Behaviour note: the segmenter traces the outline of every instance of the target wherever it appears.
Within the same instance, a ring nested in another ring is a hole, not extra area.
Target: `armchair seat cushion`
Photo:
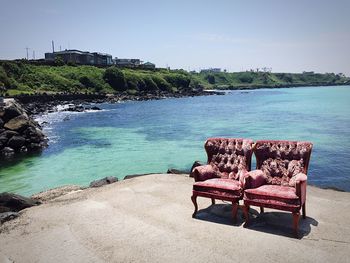
[[[195,182],[193,186],[193,190],[197,192],[201,192],[205,194],[208,194],[214,197],[223,197],[226,199],[234,199],[241,198],[242,196],[242,189],[239,181],[231,179],[214,178],[208,180],[199,182]]]
[[[251,189],[246,189],[244,192],[244,200],[245,204],[251,205],[262,206],[270,208],[288,211],[298,211],[300,208],[300,200],[296,193],[296,189],[294,187],[275,185],[264,185],[257,188]]]

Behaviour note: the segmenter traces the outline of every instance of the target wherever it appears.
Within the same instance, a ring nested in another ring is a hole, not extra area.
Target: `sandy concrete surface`
[[[307,202],[307,218],[300,221],[301,239],[292,239],[291,214],[267,209],[264,214],[257,216],[258,208],[252,206],[251,213],[253,218],[251,227],[247,229],[243,228],[242,212],[239,210],[239,221],[235,226],[231,222],[231,205],[220,201],[215,206],[207,199],[198,197],[199,211],[196,219],[192,219],[193,206],[190,200],[193,179],[183,175],[148,175],[118,182],[104,187],[73,192],[54,199],[42,205],[24,210],[19,218],[4,224],[0,227],[0,262],[333,262],[350,262],[350,193],[345,193],[308,187]]]

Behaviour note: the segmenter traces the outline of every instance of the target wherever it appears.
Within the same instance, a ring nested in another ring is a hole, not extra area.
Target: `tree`
[[[106,69],[103,75],[103,79],[114,89],[118,91],[125,91],[127,88],[124,73],[119,69],[113,66]]]
[[[209,84],[215,84],[215,76],[211,74],[210,74],[208,75],[207,76],[207,80]]]
[[[56,56],[55,59],[55,65],[59,66],[63,66],[65,64],[63,58],[59,56]]]
[[[241,73],[238,77],[238,78],[241,83],[252,83],[253,79],[252,73],[248,72],[243,72],[245,73]]]

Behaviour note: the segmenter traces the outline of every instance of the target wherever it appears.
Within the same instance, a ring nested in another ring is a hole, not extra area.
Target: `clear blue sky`
[[[130,58],[140,58],[145,61],[150,61],[161,67],[168,65],[172,68],[197,69],[211,67],[219,67],[234,71],[267,66],[276,72],[295,72],[308,71],[344,73],[350,77],[350,0],[331,1],[301,0],[288,1],[280,0],[232,1],[226,0],[206,1],[160,0],[96,1],[82,0],[78,1],[18,0],[0,0],[0,59],[24,58],[26,54],[25,46],[30,48],[30,58],[34,49],[37,58],[43,57],[45,52],[51,51],[51,40],[55,41],[56,50],[67,48],[110,53],[113,57]]]

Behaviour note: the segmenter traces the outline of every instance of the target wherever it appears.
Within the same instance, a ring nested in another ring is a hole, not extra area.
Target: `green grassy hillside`
[[[74,93],[113,93],[126,91],[131,94],[146,93],[154,93],[162,91],[171,93],[184,92],[195,89],[238,89],[268,87],[295,86],[330,85],[350,84],[350,79],[341,74],[327,73],[328,74],[306,73],[299,74],[285,73],[251,72],[221,73],[189,73],[183,70],[171,70],[161,69],[151,70],[129,69],[120,69],[115,67],[105,68],[100,68],[92,66],[74,66],[64,65],[60,66],[38,65],[34,65],[24,61],[0,61],[0,92],[10,96],[23,93],[33,94],[34,93],[55,93],[59,92]]]
[[[328,73],[324,74],[308,72],[302,73],[281,73],[259,72],[248,72],[240,72],[228,73],[224,72],[216,73],[194,73],[192,76],[197,82],[208,88],[225,89],[237,89],[273,87],[307,86],[328,85],[333,85],[350,84],[350,78],[348,78],[342,74]]]

